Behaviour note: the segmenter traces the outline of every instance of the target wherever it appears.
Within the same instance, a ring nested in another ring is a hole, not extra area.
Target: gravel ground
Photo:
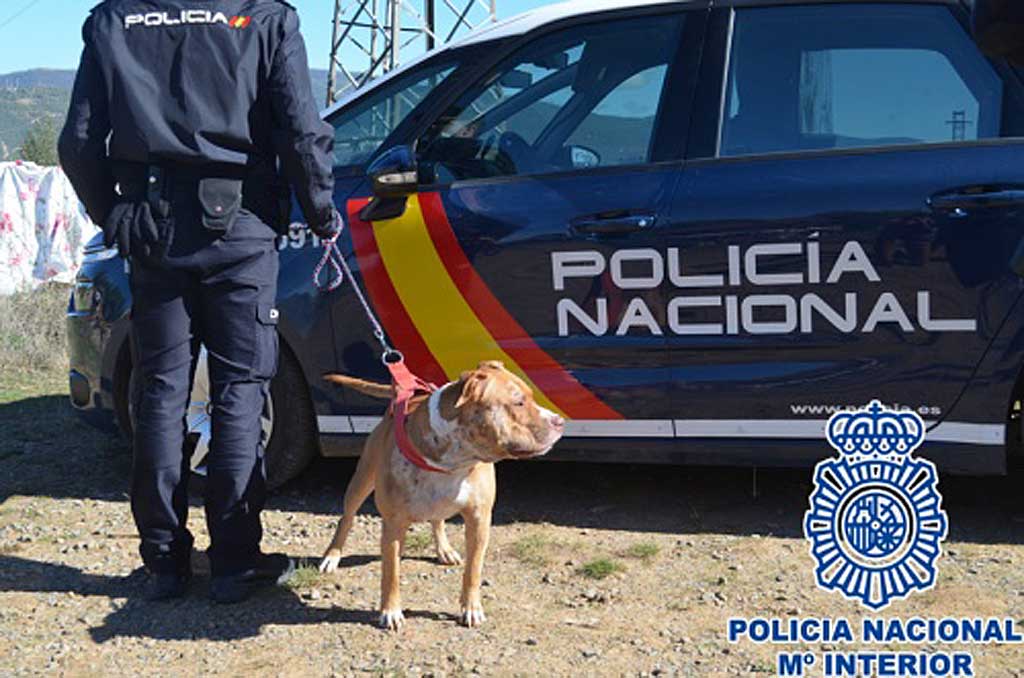
[[[410,534],[402,575],[407,627],[398,635],[375,628],[379,581],[378,524],[371,501],[364,507],[338,574],[321,576],[312,566],[332,535],[341,494],[355,464],[324,460],[268,503],[265,546],[307,560],[292,588],[270,591],[236,607],[213,607],[206,598],[207,564],[200,552],[193,557],[198,576],[185,600],[151,605],[139,599],[143,584],[126,494],[130,460],[122,443],[81,423],[71,413],[58,379],[30,376],[0,380],[0,676],[54,672],[71,675],[171,674],[389,675],[774,675],[776,648],[725,642],[726,621],[732,616],[864,616],[860,607],[815,590],[810,557],[799,530],[810,487],[808,471],[760,471],[755,498],[751,471],[527,462],[499,466],[499,496],[483,594],[489,622],[473,631],[456,624],[461,569],[435,563],[426,525]],[[936,589],[893,606],[890,615],[1024,617],[1024,514],[1019,497],[1019,477],[992,479],[943,478],[941,485],[952,526]],[[1024,647],[974,646],[978,676],[1024,676]],[[201,550],[207,543],[200,504],[195,501],[190,523]],[[462,549],[461,525],[448,526],[454,545]]]

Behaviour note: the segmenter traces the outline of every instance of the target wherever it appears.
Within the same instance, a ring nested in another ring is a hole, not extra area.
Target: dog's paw
[[[444,565],[461,565],[463,561],[461,556],[457,550],[449,545],[445,548],[439,546],[436,549],[436,555],[439,562]]]
[[[339,564],[341,559],[341,553],[330,552],[323,557],[319,566],[319,571],[322,573],[331,573],[337,570]]]
[[[482,607],[479,603],[463,608],[461,616],[461,623],[465,626],[472,628],[480,626],[486,621],[486,616]]]
[[[392,610],[383,610],[380,615],[379,624],[381,628],[387,629],[393,631],[399,631],[404,624],[405,620],[404,615],[401,609],[396,609]]]

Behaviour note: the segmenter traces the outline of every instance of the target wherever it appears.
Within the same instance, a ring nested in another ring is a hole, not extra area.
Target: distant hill
[[[13,73],[0,74],[0,89],[15,88],[24,89],[32,87],[51,87],[55,89],[66,89],[70,90],[75,83],[75,69],[33,69],[29,71],[17,71]],[[324,98],[327,93],[327,69],[309,69],[309,77],[313,84],[313,92],[319,100]]]
[[[72,69],[33,69],[0,75],[0,160],[14,159],[18,157],[18,151],[27,131],[36,120],[46,117],[62,120],[66,114],[76,71]],[[311,69],[311,77],[316,104],[320,108],[325,105],[328,75],[326,69]]]
[[[328,77],[328,71],[325,69],[310,69],[311,80],[315,100],[319,108],[325,107]]]
[[[72,69],[33,69],[4,74],[0,74],[0,89],[7,89],[12,88],[23,89],[40,87],[71,90],[73,86],[76,71]],[[310,69],[310,70],[314,94],[318,102],[322,105],[325,100],[328,77],[327,69]]]
[[[30,127],[38,120],[46,118],[62,121],[67,112],[70,96],[70,90],[47,87],[30,87],[26,88],[0,88],[0,160],[18,159],[18,150]]]
[[[0,88],[5,89],[13,88],[24,89],[40,87],[71,90],[75,76],[75,69],[33,69],[0,75]]]
[[[34,122],[44,118],[60,120],[66,115],[75,74],[75,70],[59,69],[33,69],[0,75],[0,160],[16,159],[25,135]]]

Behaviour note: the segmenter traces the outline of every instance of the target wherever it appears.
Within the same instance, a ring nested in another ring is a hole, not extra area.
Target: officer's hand
[[[111,248],[116,244],[121,257],[128,258],[131,252],[131,230],[135,212],[135,204],[130,202],[120,202],[115,204],[103,225],[104,243],[105,247]]]
[[[310,228],[316,236],[324,240],[331,240],[337,237],[343,229],[344,223],[342,216],[336,209],[333,208],[331,218],[322,224],[310,224]]]

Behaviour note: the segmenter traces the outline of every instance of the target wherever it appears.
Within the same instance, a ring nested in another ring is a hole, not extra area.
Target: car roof
[[[578,16],[612,10],[624,10],[661,5],[698,6],[735,6],[777,5],[796,2],[795,0],[567,0],[533,9],[499,22],[484,25],[451,43],[452,48],[486,41],[518,36],[550,23]],[[822,4],[830,2],[869,2],[903,4],[918,2],[929,2],[937,4],[954,4],[959,0],[800,0],[800,4]]]
[[[536,8],[504,20],[480,27],[452,43],[451,47],[457,47],[521,35],[553,22],[588,14],[619,9],[627,9],[669,4],[688,5],[708,5],[707,0],[611,0],[569,0]]]
[[[462,47],[523,35],[543,26],[559,21],[589,14],[615,10],[625,10],[663,5],[688,6],[749,6],[786,4],[794,0],[568,0],[532,9],[504,20],[479,26],[465,36],[420,55],[360,88],[348,91],[334,104],[321,114],[326,118],[358,97],[401,75],[425,60]],[[960,0],[870,0],[876,3],[905,4],[919,2],[928,2],[932,4],[956,4]],[[823,4],[835,2],[864,2],[869,0],[800,0],[808,4]]]

